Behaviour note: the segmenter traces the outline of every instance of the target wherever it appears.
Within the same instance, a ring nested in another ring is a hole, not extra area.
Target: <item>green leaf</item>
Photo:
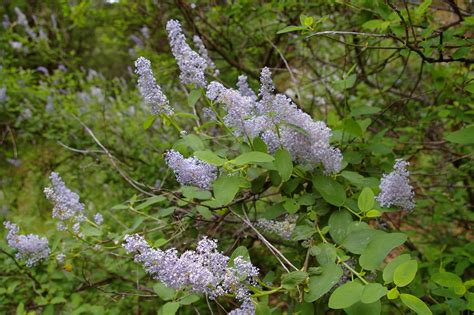
[[[160,247],[168,242],[169,241],[163,238],[160,238],[158,239],[153,243],[153,247],[155,248],[159,248]]]
[[[393,277],[395,269],[400,265],[405,262],[409,261],[411,258],[409,254],[404,254],[397,257],[388,263],[385,267],[383,271],[383,279],[386,285],[387,284],[393,282]]]
[[[421,17],[426,11],[431,4],[432,2],[432,0],[425,0],[420,6],[415,9],[415,15],[419,17]]]
[[[293,231],[291,237],[291,239],[297,241],[309,239],[316,231],[313,226],[308,225],[304,224],[305,225],[297,225]]]
[[[340,266],[335,264],[328,264],[321,267],[321,274],[314,276],[310,277],[308,286],[309,292],[304,296],[305,302],[312,302],[317,300],[330,291],[333,286],[338,282],[343,273],[343,272]]]
[[[391,289],[387,294],[387,298],[391,300],[397,299],[398,298],[400,294],[397,287],[395,287]]]
[[[375,20],[370,20],[362,24],[362,28],[366,29],[371,30],[379,29],[384,30],[390,25],[390,22],[378,19],[373,19]]]
[[[316,246],[311,247],[310,252],[311,255],[315,256],[317,260],[320,265],[333,264],[337,258],[336,247],[332,244],[327,243],[323,243]]]
[[[474,124],[459,130],[458,131],[446,134],[444,138],[448,141],[451,142],[459,144],[470,144],[474,143]]]
[[[26,314],[24,306],[24,303],[22,302],[18,304],[16,310],[16,315],[22,315]]]
[[[342,206],[346,200],[346,194],[343,186],[331,178],[323,175],[319,175],[314,177],[312,181],[315,188],[327,202],[333,205],[338,206]]]
[[[254,163],[272,162],[274,159],[274,157],[268,154],[261,152],[255,151],[250,152],[244,153],[240,155],[233,160],[229,161],[237,165],[242,165]]]
[[[82,228],[82,233],[86,236],[98,236],[102,235],[102,230],[96,228],[90,225],[87,225]]]
[[[288,273],[282,275],[282,285],[285,289],[289,290],[293,289],[299,284],[303,282],[308,276],[307,272],[301,271],[296,271]]]
[[[193,294],[182,297],[179,301],[178,301],[180,305],[189,305],[194,303],[200,300],[200,296],[196,294]]]
[[[418,268],[418,264],[416,260],[410,260],[400,264],[395,270],[393,276],[394,283],[399,287],[403,287],[407,285],[412,282],[415,277]]]
[[[178,302],[168,302],[162,306],[161,310],[163,315],[172,315],[176,314],[177,310],[179,309],[180,305]]]
[[[214,196],[218,204],[222,205],[226,205],[232,201],[239,190],[240,178],[236,176],[222,176],[213,182]]]
[[[466,56],[470,53],[471,49],[470,47],[462,47],[458,49],[452,54],[452,58],[457,59],[462,58]]]
[[[308,16],[306,17],[305,17],[302,24],[305,26],[309,27],[313,25],[314,21],[313,17],[309,16]]]
[[[211,193],[207,190],[192,186],[182,186],[181,185],[180,190],[185,198],[191,199],[208,200],[212,197]]]
[[[341,309],[349,307],[356,303],[360,301],[361,297],[364,287],[361,283],[352,281],[344,284],[336,289],[330,296],[328,306],[333,309]]]
[[[207,150],[203,150],[205,151],[196,151],[194,152],[194,156],[200,160],[216,166],[222,166],[226,160],[220,157],[216,154],[214,152]]]
[[[375,230],[366,228],[368,229],[362,229],[353,231],[349,233],[342,243],[342,246],[352,253],[360,255],[365,249],[371,240],[377,233]]]
[[[175,290],[171,288],[167,287],[163,284],[159,282],[156,282],[153,286],[153,290],[162,300],[167,301],[171,300],[174,296],[175,294]]]
[[[406,241],[407,237],[404,233],[385,233],[380,231],[376,231],[379,232],[372,238],[367,247],[362,253],[359,259],[359,263],[364,269],[369,270],[373,270],[377,269],[387,255],[395,248],[401,245]]]
[[[297,212],[300,207],[299,203],[294,199],[290,198],[288,198],[283,204],[283,206],[288,213],[293,214]]]
[[[198,205],[197,207],[196,205],[196,209],[201,216],[205,219],[208,220],[212,218],[213,214],[207,207],[202,206]]]
[[[361,302],[368,304],[373,303],[380,300],[383,296],[385,296],[387,292],[387,288],[383,286],[379,283],[370,283],[364,287],[361,297]]]
[[[376,302],[368,304],[367,304],[360,302],[356,303],[353,305],[349,307],[344,309],[344,310],[347,314],[348,315],[380,315],[381,313],[381,303],[380,301],[376,301]]]
[[[461,278],[457,275],[453,273],[449,272],[444,272],[444,271],[435,274],[431,276],[431,280],[440,285],[446,287],[454,288],[458,287],[463,286],[463,283]]]
[[[366,212],[367,212],[373,208],[375,200],[374,199],[374,195],[373,191],[369,188],[365,187],[362,191],[358,198],[358,206],[361,211]]]
[[[148,116],[144,122],[143,123],[143,129],[146,130],[150,128],[153,124],[157,118],[157,116],[155,116],[151,115],[153,116]]]
[[[353,222],[351,214],[345,210],[339,210],[332,213],[329,219],[328,224],[330,228],[329,232],[332,238],[336,243],[340,244],[344,241],[348,234],[350,224]]]
[[[136,207],[136,210],[141,210],[147,208],[152,205],[166,200],[166,197],[159,195],[160,196],[155,196],[145,199],[147,200]]]
[[[464,90],[472,94],[474,94],[474,82],[472,83],[467,84],[464,88]]]
[[[371,210],[366,213],[366,217],[370,218],[379,217],[381,216],[381,212],[377,210]]]
[[[276,151],[275,156],[275,161],[273,162],[283,182],[285,182],[289,179],[290,179],[293,169],[293,164],[291,156],[288,151],[287,151],[283,149],[280,149]]]
[[[357,78],[356,74],[351,74],[345,79],[337,81],[333,83],[333,88],[338,91],[342,91],[346,89],[349,89],[353,87],[355,83]]]
[[[281,34],[291,32],[305,30],[307,30],[307,27],[305,26],[288,26],[278,31],[277,34]]]
[[[346,132],[355,136],[362,136],[363,132],[361,127],[360,126],[355,120],[351,118],[348,118],[343,121],[343,128]]]
[[[191,91],[187,98],[188,104],[190,107],[194,107],[194,106],[197,102],[199,99],[201,95],[201,91],[200,89],[196,89],[196,90]]]
[[[432,313],[429,308],[428,308],[424,302],[415,296],[408,294],[400,294],[401,301],[409,308],[416,312],[417,314],[422,315],[431,315]]]
[[[204,150],[205,146],[202,140],[196,135],[192,134],[188,134],[178,141],[177,144],[182,144],[190,148],[194,151]]]

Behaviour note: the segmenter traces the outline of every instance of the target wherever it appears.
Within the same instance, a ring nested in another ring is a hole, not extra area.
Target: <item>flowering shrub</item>
[[[398,144],[384,142],[385,130],[375,135],[365,134],[373,122],[359,117],[378,113],[381,109],[370,103],[357,107],[335,124],[309,110],[299,92],[281,92],[270,67],[263,67],[254,73],[259,87],[253,88],[247,74],[237,73],[235,86],[222,79],[230,77],[217,59],[214,63],[206,45],[211,42],[201,34],[188,37],[178,19],[169,19],[164,26],[179,74],[172,84],[163,80],[153,58],[137,56],[133,73],[137,83],[131,97],[125,92],[113,96],[94,85],[76,93],[86,105],[83,113],[68,107],[55,111],[75,122],[76,131],[85,132],[93,149],[79,149],[60,143],[63,148],[81,154],[95,154],[110,164],[114,172],[89,185],[105,205],[112,190],[105,183],[120,177],[128,186],[126,201],[97,208],[81,190],[88,182],[88,176],[71,177],[53,164],[42,202],[48,201],[49,217],[56,227],[46,224],[44,236],[20,233],[19,225],[29,234],[28,227],[18,220],[4,221],[6,245],[0,249],[9,259],[5,269],[17,268],[29,281],[36,296],[31,303],[25,300],[18,304],[17,312],[21,313],[25,307],[52,313],[60,309],[65,312],[108,313],[106,304],[93,306],[80,292],[91,290],[111,300],[110,313],[129,312],[132,304],[139,314],[142,302],[144,311],[165,314],[211,313],[246,314],[312,314],[332,311],[350,314],[374,314],[413,311],[421,315],[448,309],[464,310],[473,309],[472,281],[460,277],[472,262],[472,248],[459,249],[465,257],[450,271],[427,268],[426,264],[442,258],[428,251],[426,259],[392,218],[414,216],[424,205],[416,167],[411,154],[378,154]],[[124,119],[120,110],[114,112],[112,104],[121,105],[121,95],[131,103],[143,103],[147,112],[140,135],[129,133],[118,143],[107,140],[107,131],[97,137],[93,114],[100,112],[118,126],[136,122]],[[31,27],[25,15],[17,8],[17,23],[33,41],[48,40],[41,32]],[[316,23],[312,18],[301,16],[301,26],[291,25],[280,30],[280,34],[296,31],[311,37]],[[33,120],[36,114],[54,116],[46,109],[26,112],[16,106],[9,108],[9,118],[13,121],[20,109],[23,123]],[[109,149],[129,146],[136,148],[131,152],[149,166],[135,171],[118,157],[130,162],[134,156],[123,156],[128,150]],[[354,85],[353,68],[332,89],[344,94]],[[10,104],[7,95],[14,96],[10,84],[0,95],[1,101]],[[142,180],[151,173],[155,181],[152,186]],[[146,44],[136,35],[132,40],[138,47]],[[449,264],[457,258],[454,252],[445,256]],[[438,302],[432,295],[449,298],[446,303]],[[66,104],[66,91],[63,96],[52,94]],[[425,287],[422,281],[427,273],[430,281]],[[13,288],[20,286],[25,286],[23,277]],[[49,77],[48,69],[37,70]],[[148,31],[141,30],[142,35],[148,38]],[[290,72],[290,64],[282,57]]]

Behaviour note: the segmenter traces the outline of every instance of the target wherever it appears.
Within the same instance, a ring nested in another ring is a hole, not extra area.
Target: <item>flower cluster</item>
[[[127,252],[134,254],[134,262],[141,263],[148,274],[168,287],[177,289],[188,288],[193,292],[206,294],[212,299],[228,294],[235,294],[236,299],[243,302],[243,307],[250,310],[250,305],[253,305],[246,285],[255,285],[255,279],[258,275],[258,269],[240,256],[234,259],[233,266],[229,266],[229,258],[217,250],[217,242],[206,237],[199,241],[196,250],[189,250],[179,255],[177,249],[169,249],[165,251],[151,248],[142,236],[136,234],[125,236],[125,241],[123,245]]]
[[[99,212],[95,214],[93,218],[95,223],[98,225],[102,225],[104,221],[103,216],[103,215]]]
[[[215,64],[209,56],[206,48],[200,37],[198,35],[194,35],[193,37],[193,41],[198,50],[199,53],[202,58],[206,60],[207,64],[207,68],[214,70],[213,76],[217,76],[219,75],[219,71],[216,66]]]
[[[67,188],[58,173],[52,172],[49,178],[53,186],[43,189],[46,196],[54,205],[52,213],[52,217],[61,221],[57,224],[58,230],[65,230],[67,223],[73,224],[73,231],[77,234],[79,233],[80,223],[86,219],[83,213],[84,209],[84,205],[79,200],[79,195]]]
[[[296,221],[297,217],[292,215],[287,215],[283,221],[260,219],[254,224],[261,229],[266,232],[275,234],[281,237],[281,238],[289,240],[291,236],[296,225]]]
[[[19,260],[25,261],[27,267],[32,267],[42,260],[47,259],[50,253],[50,250],[48,246],[48,239],[45,237],[40,237],[37,235],[32,234],[24,235],[19,235],[19,229],[17,225],[9,222],[5,220],[4,225],[8,232],[6,238],[9,246],[13,249],[17,250],[16,257]]]
[[[289,151],[295,161],[302,163],[313,164],[321,163],[326,174],[335,173],[341,169],[342,157],[340,150],[331,146],[329,142],[332,132],[323,121],[314,121],[311,116],[298,109],[291,99],[282,94],[274,94],[275,89],[271,77],[271,73],[268,68],[264,68],[261,73],[261,86],[258,100],[249,87],[244,77],[240,77],[238,83],[239,90],[230,89],[217,82],[211,82],[207,88],[207,97],[212,100],[225,105],[228,114],[224,117],[224,122],[228,127],[233,129],[237,136],[243,135],[250,139],[260,136],[267,145],[271,153],[281,147]]]
[[[190,48],[190,46],[186,43],[186,39],[182,31],[180,23],[176,20],[169,20],[167,23],[166,28],[172,52],[178,64],[180,71],[180,79],[183,84],[194,84],[199,87],[205,87],[207,84],[205,77],[205,71],[208,66],[206,59],[201,56]]]
[[[199,187],[205,189],[210,189],[212,182],[217,178],[217,169],[216,167],[198,159],[196,157],[184,158],[182,154],[174,150],[169,150],[165,156],[165,161],[170,168],[172,168],[176,176],[178,182],[183,185],[189,185]]]
[[[395,170],[388,174],[384,174],[381,180],[380,187],[380,192],[376,199],[382,207],[389,207],[393,205],[407,210],[411,210],[415,207],[414,200],[414,193],[413,188],[410,184],[409,179],[410,172],[405,168],[410,164],[402,159],[397,159],[393,168]]]
[[[252,98],[252,100],[256,101],[257,99],[257,97],[255,93],[250,87],[247,80],[247,76],[243,75],[240,75],[238,78],[237,84],[236,84],[239,91],[242,95]]]
[[[157,115],[163,113],[169,115],[173,114],[173,109],[170,107],[169,102],[166,96],[162,91],[159,85],[157,84],[151,68],[151,62],[147,59],[143,57],[139,57],[135,62],[135,73],[139,75],[138,84],[139,91],[142,96],[145,103],[151,105],[152,114]]]

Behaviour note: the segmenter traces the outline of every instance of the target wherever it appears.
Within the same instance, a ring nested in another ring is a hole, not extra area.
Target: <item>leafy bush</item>
[[[21,11],[22,3],[6,8],[1,40],[0,94],[2,138],[0,196],[6,241],[0,243],[2,284],[0,288],[1,309],[6,313],[140,313],[317,314],[328,311],[347,314],[414,313],[456,313],[474,311],[472,223],[472,115],[472,40],[469,36],[473,21],[467,5],[370,1],[308,3],[272,1],[256,6],[252,0],[231,4],[138,2],[102,3],[80,2],[72,7],[53,1]]]

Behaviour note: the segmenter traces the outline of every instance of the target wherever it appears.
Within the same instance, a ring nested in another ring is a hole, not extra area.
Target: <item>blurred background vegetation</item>
[[[438,289],[434,284],[423,287],[432,272],[441,266],[466,280],[472,278],[474,257],[472,228],[474,199],[473,136],[474,94],[473,53],[474,5],[469,1],[421,1],[298,1],[294,0],[274,1],[162,1],[158,0],[84,1],[38,1],[4,0],[0,9],[3,26],[0,31],[0,219],[8,218],[28,228],[28,232],[48,235],[54,227],[42,190],[52,169],[58,171],[73,190],[78,191],[90,212],[101,211],[109,221],[120,215],[118,222],[136,222],[133,214],[117,213],[112,207],[125,201],[137,192],[118,173],[79,121],[88,126],[130,177],[153,187],[173,187],[177,184],[164,165],[162,154],[181,136],[157,121],[148,130],[143,128],[150,114],[137,93],[133,64],[138,56],[151,59],[157,79],[178,112],[190,112],[186,93],[178,83],[178,70],[170,51],[164,26],[169,18],[180,20],[190,39],[194,33],[200,35],[222,75],[217,79],[233,87],[239,74],[247,74],[253,87],[257,87],[259,70],[266,65],[273,71],[277,89],[293,98],[297,105],[316,118],[325,121],[334,131],[334,139],[344,151],[345,160],[358,170],[381,176],[381,169],[367,169],[367,165],[381,165],[384,172],[389,171],[396,156],[410,161],[417,206],[412,213],[400,212],[384,214],[384,221],[410,235],[409,247],[423,260],[422,273],[416,277],[420,293]],[[21,276],[15,277],[15,266],[7,256],[0,255],[0,313],[14,313],[20,306],[52,314],[62,310],[65,314],[86,312],[103,313],[153,312],[155,300],[134,296],[130,297],[93,290],[91,279],[96,268],[110,277],[119,277],[121,265],[110,259],[75,260],[71,272],[49,265],[48,292],[62,292],[55,301],[37,297]],[[438,312],[456,314],[473,307],[474,297],[466,300],[438,290],[426,293],[427,299]],[[333,33],[329,31],[339,31],[390,35],[383,37]],[[177,115],[181,126],[192,126],[187,115]],[[255,257],[258,265],[265,266],[265,257]],[[277,33],[288,26],[296,26],[292,31]],[[191,233],[179,241],[192,239]]]

